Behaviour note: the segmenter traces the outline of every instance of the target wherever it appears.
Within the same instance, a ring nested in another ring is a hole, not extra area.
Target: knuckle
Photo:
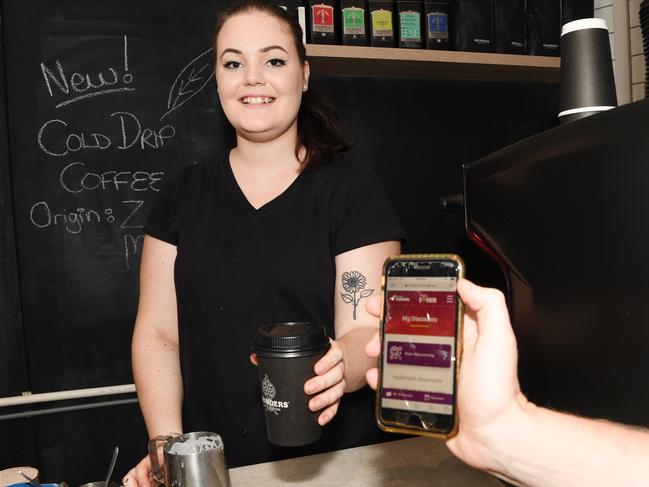
[[[505,302],[505,297],[503,293],[499,290],[494,288],[490,288],[489,290],[489,294],[493,299],[498,301],[501,302]]]
[[[335,387],[333,387],[329,389],[323,394],[324,402],[323,400],[324,405],[328,406],[338,399],[338,394]]]
[[[136,472],[135,479],[139,485],[139,483],[144,483],[148,480],[148,474],[144,469],[140,469]]]
[[[331,387],[335,386],[339,384],[343,378],[343,375],[340,369],[336,368],[331,375],[329,387]]]
[[[309,380],[305,385],[305,390],[306,390],[308,394],[312,394],[316,393],[319,389],[319,382],[316,380]]]
[[[330,401],[330,389],[327,389],[318,396],[317,399],[318,405],[322,407],[323,406],[327,405]]]
[[[344,354],[342,347],[336,343],[334,348],[333,346],[332,349],[335,355],[338,357],[342,358]]]
[[[321,381],[320,384],[319,390],[324,393],[325,392],[330,388],[331,385],[331,381],[328,374],[327,376],[323,376]]]
[[[345,369],[344,365],[340,367],[339,370],[341,380],[343,380],[345,377],[345,373],[346,369]]]
[[[318,373],[317,371],[321,371],[319,373],[322,374],[322,373],[327,371],[330,367],[330,361],[328,356],[324,356],[320,361],[318,361],[315,367],[316,373]]]
[[[336,359],[335,361],[335,357],[327,357],[326,364],[326,371],[328,371],[336,365],[337,361]]]

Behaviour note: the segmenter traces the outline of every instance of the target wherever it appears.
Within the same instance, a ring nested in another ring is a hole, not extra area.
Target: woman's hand
[[[344,377],[344,364],[342,348],[335,341],[330,339],[331,346],[327,353],[314,365],[314,371],[317,375],[305,383],[304,390],[307,395],[319,394],[310,400],[308,405],[310,410],[314,412],[322,411],[318,418],[318,423],[322,426],[331,421],[337,412],[339,403],[345,389],[346,383]],[[257,355],[253,352],[250,356],[251,364],[258,365]]]
[[[318,418],[318,423],[322,426],[331,421],[337,412],[341,397],[343,396],[346,384],[344,377],[345,370],[343,353],[342,349],[335,340],[330,340],[331,346],[327,353],[315,364],[314,369],[316,376],[310,379],[305,383],[304,388],[305,393],[309,395],[314,395],[309,402],[309,409],[314,412],[322,411]]]
[[[159,484],[153,478],[151,461],[150,461],[149,455],[141,460],[138,464],[127,473],[122,480],[123,487],[155,487]]]
[[[122,482],[123,487],[156,487],[161,484],[154,479],[150,454],[145,457],[123,477]],[[156,444],[156,448],[158,463],[160,470],[159,474],[164,476],[164,455],[163,450],[165,443],[159,440]],[[178,435],[178,433],[171,433],[168,435]]]

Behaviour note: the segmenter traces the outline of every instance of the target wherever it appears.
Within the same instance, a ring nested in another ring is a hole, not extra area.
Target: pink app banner
[[[387,315],[386,332],[391,333],[436,336],[453,336],[455,332],[456,295],[452,292],[393,291],[389,291],[387,295]]]
[[[451,368],[451,346],[447,344],[440,344],[420,343],[393,341],[388,341],[386,352],[388,364],[410,365],[419,366],[443,368]]]

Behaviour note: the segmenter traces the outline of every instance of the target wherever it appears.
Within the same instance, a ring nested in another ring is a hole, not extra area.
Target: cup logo
[[[289,401],[278,401],[274,400],[276,393],[276,389],[266,373],[262,382],[262,401],[264,405],[264,409],[268,412],[278,415],[281,410],[289,407]]]
[[[263,393],[264,397],[265,397],[269,399],[273,399],[274,398],[276,394],[276,390],[274,386],[270,381],[268,377],[268,375],[265,375],[262,385]]]

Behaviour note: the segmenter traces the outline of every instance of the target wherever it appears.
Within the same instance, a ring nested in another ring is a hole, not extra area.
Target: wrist
[[[535,434],[533,430],[535,425],[539,407],[529,401],[520,391],[508,411],[501,416],[491,427],[489,433],[483,436],[482,450],[486,464],[484,469],[502,478],[512,478],[511,468],[518,463],[517,459],[521,451],[526,449],[524,445]]]
[[[447,444],[450,450],[464,462],[474,467],[502,477],[506,476],[511,459],[515,454],[521,435],[527,435],[533,420],[537,406],[531,402],[519,391],[497,415],[488,414],[491,417],[475,417],[464,421],[460,413],[459,432],[457,436],[448,440]]]
[[[366,344],[370,341],[376,332],[376,328],[369,326],[359,326],[338,337],[335,341],[342,352],[342,361],[344,366],[345,392],[353,392],[367,385],[366,371],[377,366],[377,359],[369,357],[364,352]]]

